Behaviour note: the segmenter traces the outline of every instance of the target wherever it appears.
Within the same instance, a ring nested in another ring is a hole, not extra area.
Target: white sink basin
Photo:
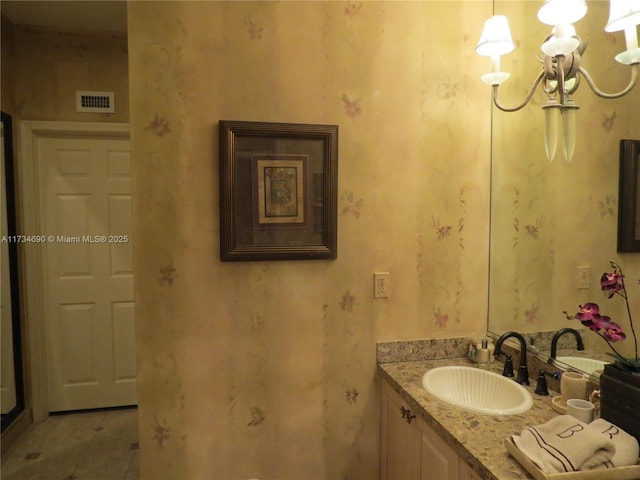
[[[588,374],[595,374],[599,370],[603,370],[605,365],[612,362],[606,362],[598,360],[587,358],[567,356],[560,356],[556,358],[557,361]]]
[[[492,372],[470,367],[460,366],[445,366],[430,370],[423,375],[422,380],[423,389],[438,399],[449,404],[462,409],[489,415],[510,415],[522,413],[530,409],[533,403],[530,393],[522,386],[511,379]]]

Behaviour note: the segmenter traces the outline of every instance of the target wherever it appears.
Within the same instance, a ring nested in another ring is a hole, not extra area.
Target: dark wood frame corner
[[[640,252],[640,209],[638,204],[640,200],[640,140],[622,139],[620,143],[619,201],[618,206],[618,235],[617,252],[622,253]]]

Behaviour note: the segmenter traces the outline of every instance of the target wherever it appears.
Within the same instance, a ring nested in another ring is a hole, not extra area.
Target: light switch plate
[[[577,279],[578,289],[590,289],[590,284],[591,270],[590,266],[577,266]]]
[[[390,281],[390,276],[389,272],[375,272],[374,275],[374,298],[389,298],[391,286]]]

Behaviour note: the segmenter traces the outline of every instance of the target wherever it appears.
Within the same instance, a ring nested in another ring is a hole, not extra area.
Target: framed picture
[[[640,160],[640,140],[620,140],[620,165],[618,219],[618,244],[617,249],[619,253],[640,252],[640,170],[639,166]]]
[[[321,125],[255,122],[222,120],[219,124],[220,144],[220,254],[223,261],[316,259],[337,259],[337,197],[338,129],[337,125]]]

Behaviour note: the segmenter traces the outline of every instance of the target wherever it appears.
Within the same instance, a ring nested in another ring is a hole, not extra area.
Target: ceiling
[[[61,1],[57,0],[0,0],[0,13],[15,24],[52,28],[60,30],[73,31],[127,32],[126,0],[104,0],[98,1],[88,0]]]

